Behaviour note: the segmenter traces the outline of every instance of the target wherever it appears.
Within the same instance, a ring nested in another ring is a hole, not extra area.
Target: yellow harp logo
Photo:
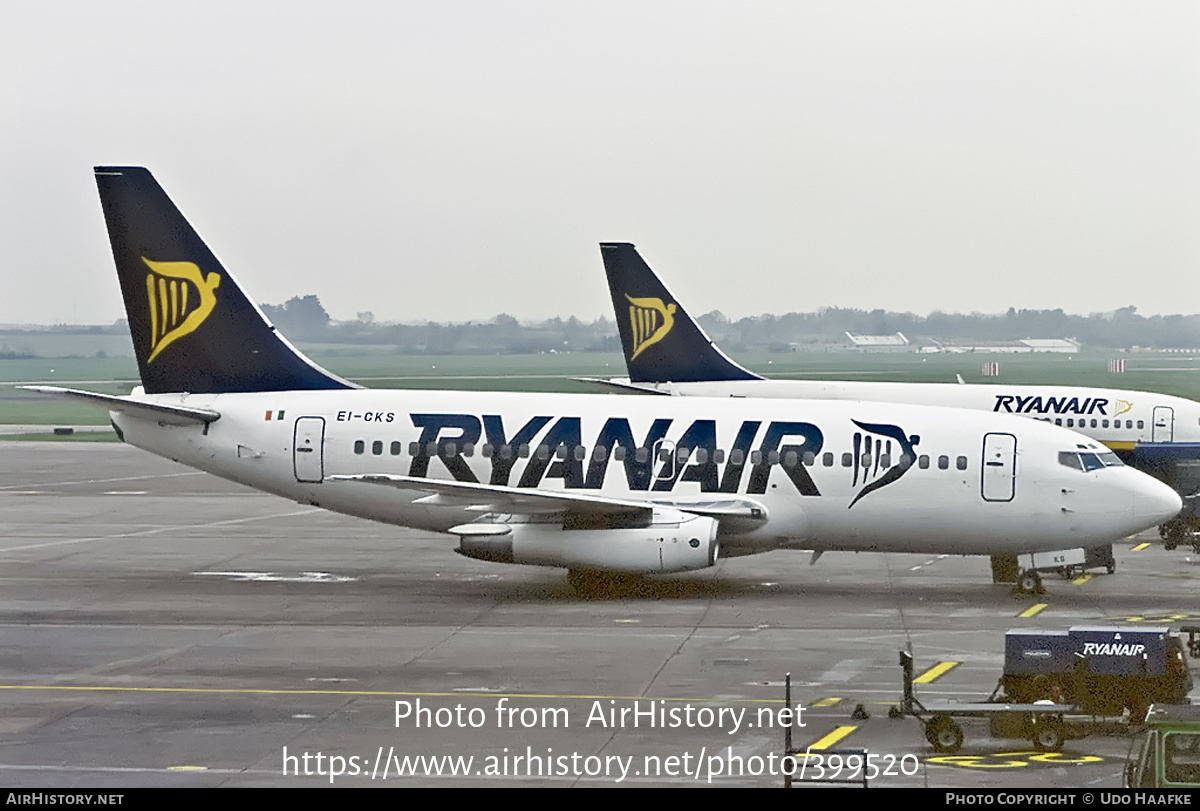
[[[151,329],[151,351],[147,363],[152,362],[165,348],[176,340],[195,331],[213,311],[217,300],[214,293],[222,277],[216,273],[211,273],[205,278],[196,264],[189,262],[155,262],[142,258],[151,271],[146,278]]]
[[[630,302],[630,323],[633,336],[633,344],[634,350],[630,360],[636,359],[643,350],[663,339],[672,328],[674,314],[677,308],[676,303],[664,304],[662,300],[657,298],[635,298],[625,295]]]
[[[1129,412],[1133,407],[1132,402],[1121,399],[1116,400],[1116,410],[1114,416],[1120,415]]]

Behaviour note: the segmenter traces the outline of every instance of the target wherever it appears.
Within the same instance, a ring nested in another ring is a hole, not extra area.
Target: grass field
[[[969,383],[1080,385],[1160,392],[1200,400],[1200,357],[1154,353],[1104,353],[1003,355],[991,354],[939,355],[830,353],[759,353],[738,354],[735,360],[769,377],[892,381],[897,382],[954,382],[956,373]],[[586,392],[592,390],[571,378],[624,376],[623,358],[614,354],[567,354],[472,356],[403,356],[381,353],[351,354],[342,349],[337,352],[312,352],[314,360],[337,374],[367,386],[377,388]],[[15,385],[34,383],[83,388],[106,393],[125,394],[137,383],[137,368],[131,357],[0,360],[0,424],[61,425],[103,425],[109,422],[105,411],[15,389]],[[1107,373],[1106,362],[1115,356],[1126,359],[1126,374]],[[984,378],[980,368],[986,360],[1000,363],[1000,377]]]

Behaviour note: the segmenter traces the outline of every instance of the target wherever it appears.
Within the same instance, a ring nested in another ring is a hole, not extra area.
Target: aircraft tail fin
[[[173,392],[214,393],[352,388],[356,387],[319,367],[290,345],[239,287],[146,168],[137,167],[96,167],[95,174],[144,389],[149,394]]]
[[[631,381],[652,383],[753,380],[762,378],[738,364],[723,353],[674,298],[630,243],[601,243],[601,249],[624,353]]]

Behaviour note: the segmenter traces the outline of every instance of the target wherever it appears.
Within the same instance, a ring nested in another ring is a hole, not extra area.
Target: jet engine
[[[629,573],[673,573],[697,570],[714,566],[718,558],[717,521],[709,517],[676,512],[655,515],[652,523],[643,527],[571,529],[560,523],[473,523],[452,528],[450,532],[460,536],[459,554],[469,558],[498,562]]]

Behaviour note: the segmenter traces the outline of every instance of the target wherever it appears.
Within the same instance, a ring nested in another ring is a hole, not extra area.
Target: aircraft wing
[[[655,509],[667,508],[686,513],[714,518],[723,524],[736,525],[739,530],[749,525],[760,525],[768,520],[766,510],[757,502],[741,499],[667,499],[651,501],[637,501],[594,495],[577,491],[549,491],[476,483],[438,480],[389,474],[327,475],[326,481],[360,482],[388,486],[399,489],[429,493],[416,502],[436,506],[456,507],[482,513],[525,514],[571,513],[578,516],[593,515],[600,516],[644,514],[647,519]]]
[[[473,511],[518,514],[537,514],[571,512],[579,514],[613,515],[640,512],[651,513],[654,505],[647,502],[616,499],[569,491],[547,491],[477,483],[437,480],[399,475],[382,474],[326,475],[326,481],[353,481],[388,486],[403,490],[425,492],[430,494],[416,502],[436,506],[458,507]]]
[[[151,420],[162,424],[181,425],[201,423],[206,424],[213,422],[220,418],[220,412],[209,409],[187,407],[135,400],[130,398],[52,386],[20,386],[21,389],[85,402],[105,407],[110,411],[118,411],[134,417]]]

